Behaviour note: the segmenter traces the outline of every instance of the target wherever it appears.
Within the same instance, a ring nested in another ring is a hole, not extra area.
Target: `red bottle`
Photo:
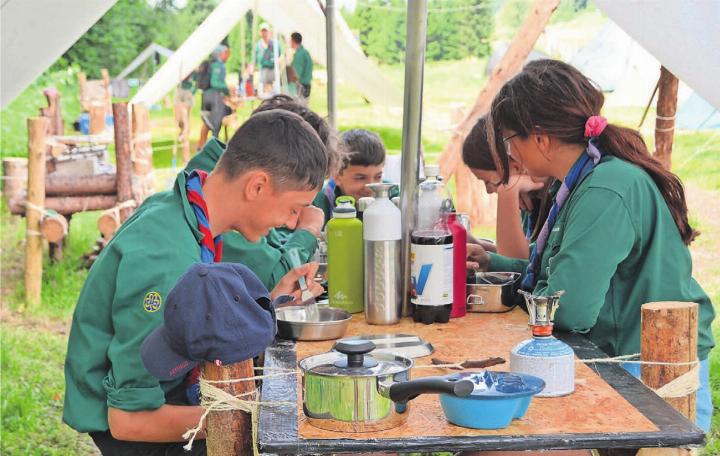
[[[457,214],[454,212],[449,214],[448,221],[448,226],[453,236],[453,303],[451,313],[451,318],[462,317],[466,315],[466,264],[467,242],[467,232],[457,219]]]

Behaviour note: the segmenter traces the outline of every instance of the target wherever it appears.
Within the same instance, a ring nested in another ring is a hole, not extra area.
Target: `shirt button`
[[[205,267],[200,267],[198,271],[198,275],[201,277],[207,276],[208,272],[208,269]]]
[[[235,295],[234,298],[235,301],[238,302],[240,301],[240,297],[237,295]]]

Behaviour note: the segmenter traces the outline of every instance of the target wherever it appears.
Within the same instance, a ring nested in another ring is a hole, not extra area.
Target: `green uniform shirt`
[[[282,277],[292,268],[289,256],[289,251],[295,249],[300,253],[301,261],[306,262],[312,258],[317,248],[317,240],[314,235],[305,230],[298,230],[294,231],[279,229],[271,229],[267,236],[254,243],[249,242],[242,234],[234,231],[225,233],[223,237],[223,249],[222,262],[242,263],[254,272],[268,289],[272,290]],[[187,172],[198,169],[208,172],[212,171],[226,148],[225,144],[214,138],[207,142],[203,149],[192,158],[186,167]]]
[[[274,52],[272,47],[276,44],[274,40],[270,39],[267,46],[265,45],[263,40],[261,38],[256,44],[256,64],[259,68],[274,69]],[[278,55],[280,55],[282,51],[282,46],[278,44]]]
[[[310,85],[312,78],[313,63],[309,53],[301,44],[296,50],[291,65],[297,74],[299,82],[304,85]]]
[[[565,289],[555,320],[556,327],[561,330],[587,333],[590,339],[611,356],[640,353],[640,308],[642,304],[657,301],[675,301],[696,302],[699,306],[698,357],[705,360],[714,344],[711,328],[714,311],[708,296],[692,277],[692,262],[688,248],[683,242],[665,201],[651,177],[639,167],[617,158],[606,156],[574,190],[559,213],[543,253],[535,293],[545,295]],[[489,270],[525,272],[528,261],[491,254]]]
[[[229,95],[229,90],[226,83],[225,79],[226,75],[226,68],[225,63],[218,59],[215,59],[210,65],[209,69],[210,75],[210,88],[206,90],[214,90],[219,91],[225,94],[225,95]]]
[[[165,403],[165,394],[182,381],[160,382],[144,368],[140,355],[140,345],[147,335],[163,322],[164,302],[170,290],[190,265],[200,261],[200,242],[203,236],[199,231],[196,217],[187,200],[185,186],[186,175],[180,172],[173,190],[153,195],[125,222],[102,252],[92,267],[78,299],[72,322],[65,365],[66,387],[63,420],[78,432],[108,431],[107,412],[109,407],[130,411],[150,410],[157,409]]]

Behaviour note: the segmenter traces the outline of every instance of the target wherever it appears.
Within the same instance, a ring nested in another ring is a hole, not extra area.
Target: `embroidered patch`
[[[162,299],[160,294],[155,291],[151,291],[146,294],[143,301],[143,306],[146,311],[152,313],[158,311],[161,307],[162,303]]]

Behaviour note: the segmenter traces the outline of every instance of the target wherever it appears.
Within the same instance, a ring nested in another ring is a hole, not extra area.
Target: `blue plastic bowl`
[[[483,372],[465,372],[449,376],[450,379],[470,379],[476,384],[475,390],[468,397],[458,397],[446,394],[440,394],[440,401],[446,417],[451,423],[461,426],[476,429],[500,429],[506,427],[515,419],[522,418],[528,409],[533,396],[542,391],[546,383],[540,378],[525,374],[505,372],[481,371]]]

